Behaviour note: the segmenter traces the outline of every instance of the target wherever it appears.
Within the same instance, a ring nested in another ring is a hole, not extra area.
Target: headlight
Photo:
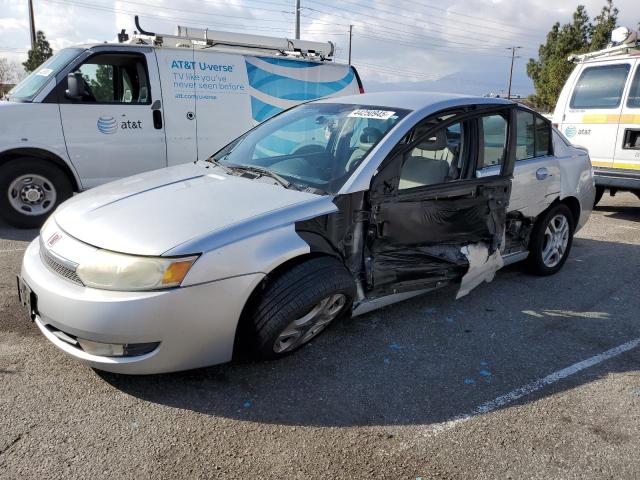
[[[76,268],[76,273],[86,286],[101,289],[125,291],[155,290],[179,286],[195,261],[197,257],[166,258],[158,257],[141,257],[116,253],[105,250],[98,250],[91,259],[83,262]]]

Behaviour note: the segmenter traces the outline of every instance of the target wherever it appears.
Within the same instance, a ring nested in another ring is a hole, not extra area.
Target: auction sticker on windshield
[[[352,112],[347,116],[354,118],[362,118],[375,119],[386,120],[392,117],[395,113],[395,111],[378,110],[364,109],[359,109]]]

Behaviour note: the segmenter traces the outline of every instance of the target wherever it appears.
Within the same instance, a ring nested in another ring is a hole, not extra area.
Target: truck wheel
[[[39,159],[27,157],[12,159],[0,167],[0,214],[9,224],[21,228],[36,228],[41,226],[52,211],[61,203],[72,196],[73,192],[71,182],[63,171],[52,163]]]
[[[575,226],[573,216],[569,208],[563,204],[557,204],[551,208],[538,219],[532,231],[529,244],[529,255],[527,259],[528,266],[531,273],[542,276],[552,275],[560,270],[568,258],[572,245]]]
[[[262,359],[273,359],[285,356],[301,347],[325,329],[332,321],[341,316],[350,314],[355,292],[354,279],[340,261],[330,257],[318,257],[295,266],[269,283],[258,299],[249,315],[247,327],[248,340],[252,356]]]
[[[594,201],[594,209],[601,200],[602,199],[605,192],[605,187],[600,186],[596,186],[596,193]]]

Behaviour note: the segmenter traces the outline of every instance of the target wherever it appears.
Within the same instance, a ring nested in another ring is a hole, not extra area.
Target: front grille
[[[44,248],[41,245],[40,254],[41,252],[41,257],[46,266],[53,272],[62,277],[78,285],[84,286],[81,280],[76,273],[74,269],[70,268],[59,261]]]

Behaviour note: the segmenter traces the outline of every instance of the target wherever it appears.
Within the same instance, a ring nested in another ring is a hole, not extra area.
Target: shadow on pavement
[[[39,229],[19,229],[7,224],[4,220],[0,219],[0,239],[12,240],[17,241],[30,241],[37,237],[39,233]]]
[[[443,422],[532,381],[640,336],[636,313],[640,304],[635,291],[623,288],[625,279],[634,278],[640,256],[640,246],[577,238],[570,259],[560,273],[551,277],[531,277],[515,266],[502,271],[492,284],[482,286],[456,303],[451,292],[437,292],[335,325],[311,345],[280,361],[259,363],[240,362],[182,373],[140,377],[121,376],[102,372],[98,374],[117,389],[144,400],[214,416],[268,423],[317,426],[420,425]],[[577,375],[536,395],[523,398],[523,402],[592,380],[594,371],[605,374],[611,369],[625,369],[624,362],[610,361],[587,374]],[[636,351],[629,354],[637,367],[640,356]]]

